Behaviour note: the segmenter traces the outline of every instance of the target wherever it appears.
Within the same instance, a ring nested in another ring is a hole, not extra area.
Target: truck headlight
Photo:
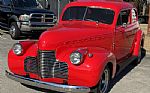
[[[25,14],[24,15],[20,15],[19,20],[24,22],[28,22],[30,18],[30,16]]]
[[[83,56],[80,52],[76,51],[72,53],[71,52],[70,59],[71,63],[75,65],[77,65],[81,64],[83,60]]]
[[[13,49],[12,47],[14,54],[19,55],[21,55],[23,51],[22,45],[18,43],[16,43],[15,45],[14,43]]]

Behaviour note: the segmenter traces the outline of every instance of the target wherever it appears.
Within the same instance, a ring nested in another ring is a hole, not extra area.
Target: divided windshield
[[[112,24],[114,17],[114,11],[109,9],[100,8],[86,7],[82,6],[78,7],[80,6],[76,6],[74,7],[70,7],[65,11],[63,16],[62,19],[64,21],[70,20],[74,20],[89,21],[93,21],[106,24]]]
[[[17,7],[37,7],[38,5],[37,0],[13,0],[14,6]]]

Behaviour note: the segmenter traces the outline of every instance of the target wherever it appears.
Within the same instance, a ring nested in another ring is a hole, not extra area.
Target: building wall
[[[49,5],[49,8],[48,9],[55,13],[58,17],[61,13],[66,4],[69,4],[67,3],[71,2],[75,0],[47,0]],[[46,7],[46,0],[38,0],[45,9]]]

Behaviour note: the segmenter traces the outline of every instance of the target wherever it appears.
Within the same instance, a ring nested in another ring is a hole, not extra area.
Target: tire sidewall
[[[13,28],[14,26],[15,30],[13,33],[10,31],[9,30],[10,35],[12,39],[18,39],[20,35],[20,29],[18,27],[16,22],[12,22],[10,26],[10,30],[11,30],[12,26]]]
[[[105,91],[103,92],[102,92],[100,88],[101,84],[101,80],[103,75],[102,73],[101,77],[95,91],[95,93],[104,93],[108,93],[109,88],[110,86],[109,87],[110,83],[110,68],[109,70],[108,66],[106,66],[103,72],[103,74],[105,70],[109,71],[108,72],[108,78],[109,76],[108,80],[108,84]]]

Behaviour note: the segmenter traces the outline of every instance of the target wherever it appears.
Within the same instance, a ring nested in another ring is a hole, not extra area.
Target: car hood
[[[15,11],[21,14],[25,14],[38,13],[54,13],[50,11],[45,9],[33,7],[26,7],[24,8],[18,8],[14,9],[17,10]]]
[[[94,46],[92,43],[94,43],[92,42],[98,40],[102,40],[106,37],[104,36],[108,36],[108,34],[112,34],[111,28],[107,29],[109,28],[106,26],[91,25],[83,24],[82,22],[78,22],[76,23],[60,24],[54,27],[55,28],[50,28],[49,30],[44,32],[40,37],[38,44],[40,50],[55,50],[59,47],[67,46],[72,47],[70,46],[77,47],[75,46],[82,47],[86,47],[84,46],[88,47],[89,45],[89,47],[93,45]]]

